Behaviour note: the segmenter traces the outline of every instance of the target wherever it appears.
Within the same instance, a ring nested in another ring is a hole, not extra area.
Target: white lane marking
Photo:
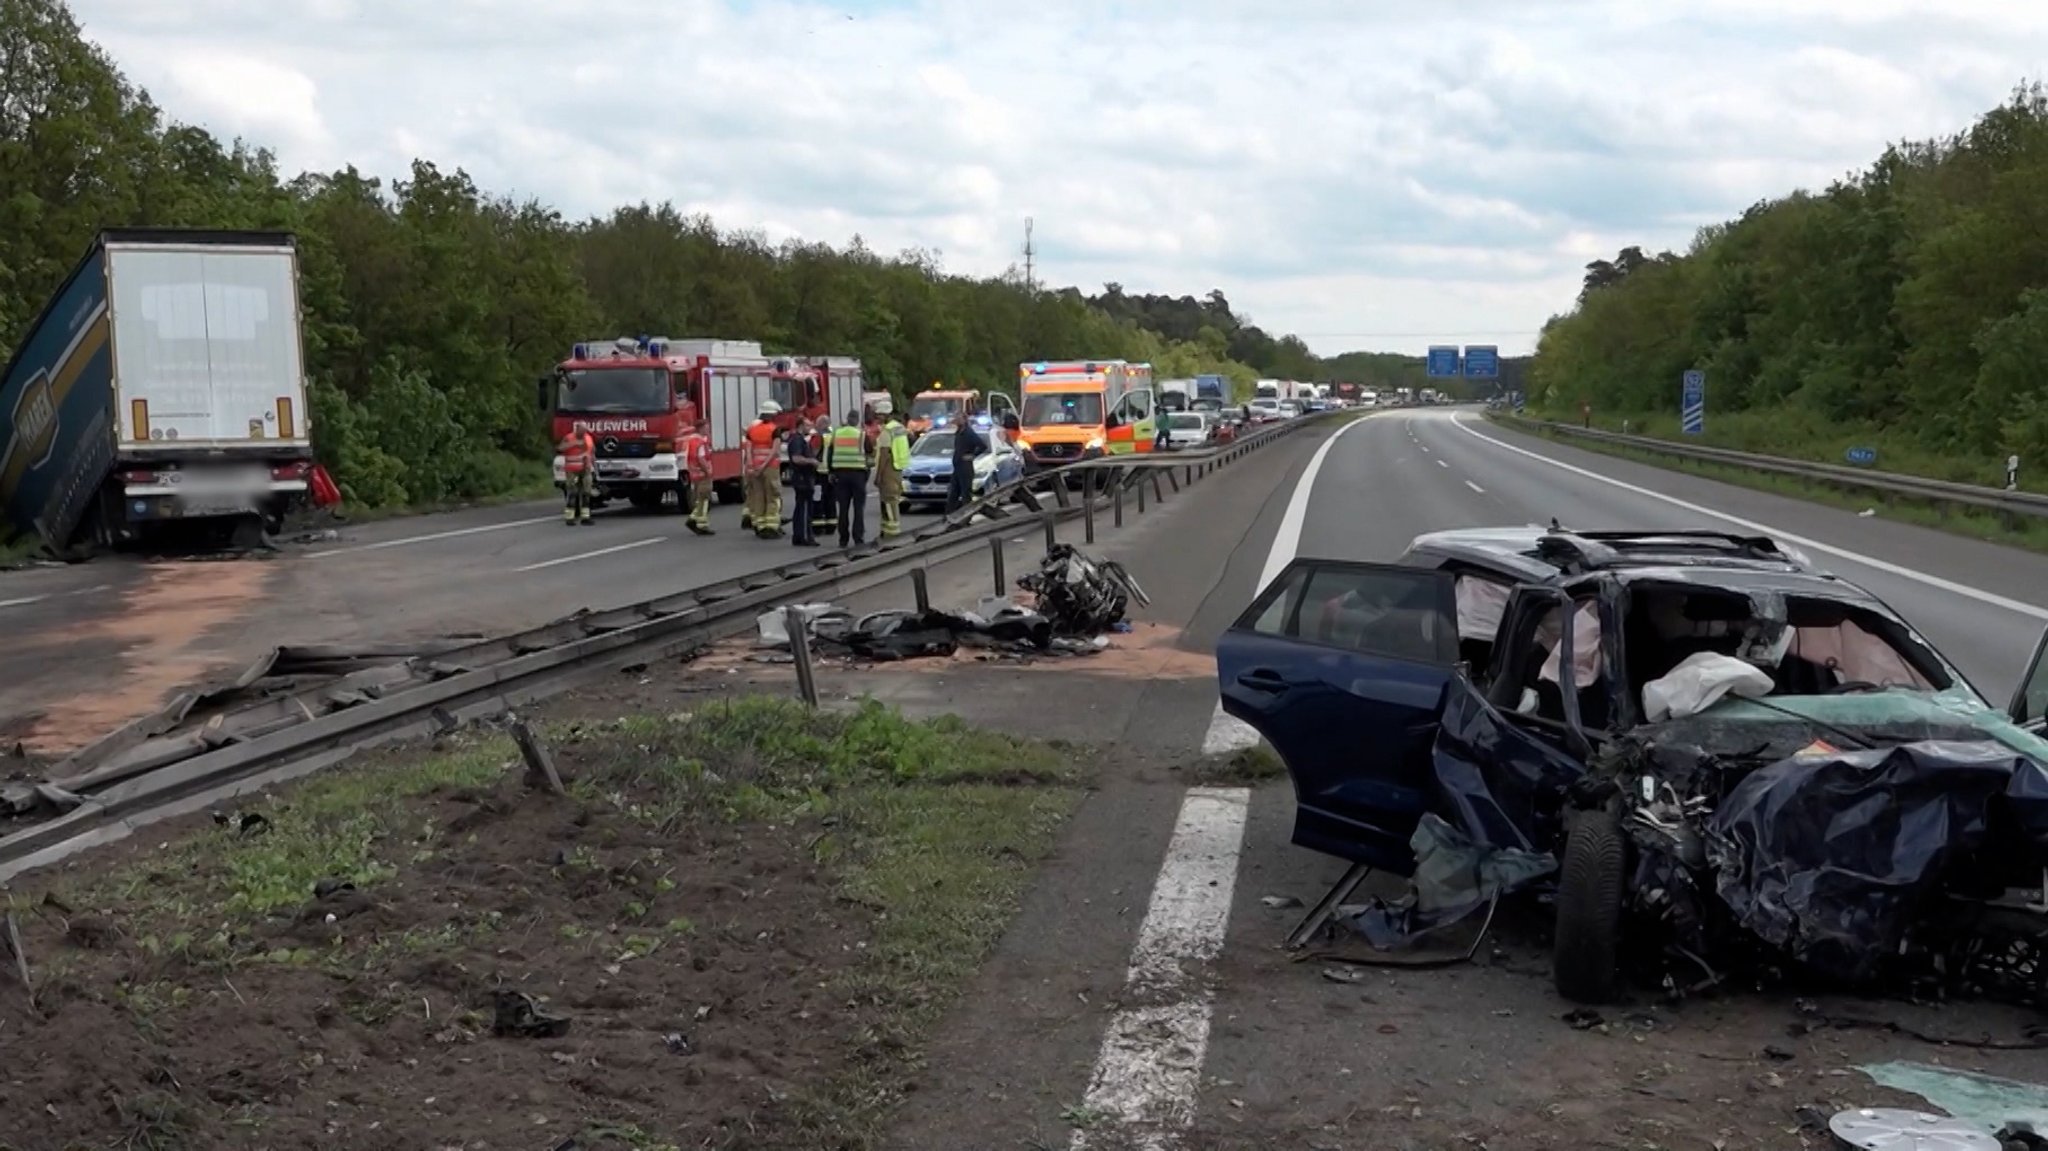
[[[457,538],[537,524],[560,521],[558,516],[547,516],[440,532],[308,553],[304,558],[317,559],[340,555],[374,551],[447,539]]]
[[[605,556],[664,542],[668,537],[654,537],[625,544],[536,563],[513,569],[515,573],[523,573],[541,570],[575,562]]]
[[[1194,1119],[1208,1039],[1214,987],[1202,971],[1188,969],[1214,960],[1223,950],[1250,802],[1249,788],[1192,788],[1186,795],[1131,956],[1123,999],[1137,1003],[1116,1013],[1108,1027],[1083,1106],[1111,1120],[1102,1137],[1123,1145],[1159,1150],[1173,1145]],[[1076,1130],[1069,1146],[1077,1151],[1091,1146],[1091,1130]]]
[[[1467,480],[1465,482],[1466,486],[1476,493],[1481,494],[1485,494],[1485,489],[1473,481]]]
[[[95,585],[95,586],[66,592],[48,593],[0,601],[0,609],[28,606],[55,599],[72,598],[109,590],[112,585]]]
[[[1430,453],[1431,450],[1428,446],[1420,444],[1418,439],[1417,443],[1423,453]]]
[[[1462,416],[1455,416],[1452,421],[1463,431],[1487,443],[1554,467],[1601,483],[1766,535],[1804,549],[1834,556],[1871,569],[1919,582],[1925,585],[2038,620],[2048,620],[2048,609],[1899,565],[1881,559],[1785,531],[1763,523],[1745,519],[1590,471],[1496,439],[1466,426]]]
[[[1295,557],[1305,522],[1305,517],[1316,478],[1327,457],[1341,439],[1352,431],[1376,422],[1369,419],[1360,419],[1342,426],[1318,448],[1299,477],[1277,530],[1266,564],[1252,592],[1254,596],[1268,586]],[[1253,728],[1224,712],[1219,698],[1202,746],[1203,755],[1222,754],[1256,746],[1261,739]]]
[[[1440,467],[1447,468],[1450,466],[1446,461],[1440,459],[1436,461]]]

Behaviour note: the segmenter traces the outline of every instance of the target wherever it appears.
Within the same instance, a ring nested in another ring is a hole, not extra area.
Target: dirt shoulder
[[[11,1049],[38,1052],[0,1081],[0,1115],[37,1118],[0,1138],[21,1151],[76,1147],[501,1147],[866,1147],[911,1074],[917,1041],[994,945],[1087,779],[1073,753],[943,721],[911,722],[878,705],[813,713],[781,700],[736,695],[668,714],[560,721],[547,729],[569,796],[528,787],[513,744],[489,733],[363,761],[211,821],[163,828],[141,845],[99,855],[9,897],[35,981],[34,1005],[13,978],[0,979],[0,1034]]]

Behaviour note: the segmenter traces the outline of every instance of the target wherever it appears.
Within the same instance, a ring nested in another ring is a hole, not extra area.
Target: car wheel
[[[1568,831],[1557,896],[1553,964],[1553,985],[1564,999],[1583,1004],[1606,1003],[1613,995],[1616,984],[1627,849],[1619,805],[1611,803],[1599,809],[1579,813]]]

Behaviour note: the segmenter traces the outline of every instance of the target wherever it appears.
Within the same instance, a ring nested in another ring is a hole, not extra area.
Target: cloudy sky
[[[1017,261],[1026,216],[1034,217],[1041,280],[1182,294],[1218,287],[1268,329],[1297,332],[1322,354],[1359,347],[1416,351],[1433,342],[1497,342],[1505,352],[1527,351],[1545,317],[1570,305],[1583,264],[1631,243],[1683,248],[1697,227],[1797,186],[1816,186],[1865,164],[1889,141],[1955,132],[2048,62],[2042,0],[1116,0],[845,0],[836,4],[745,0],[71,0],[88,32],[175,117],[274,146],[286,167],[402,173],[415,154],[467,170],[489,189],[544,198],[572,215],[665,198],[731,226],[842,243],[858,232],[879,249],[936,248],[949,268],[990,275]]]

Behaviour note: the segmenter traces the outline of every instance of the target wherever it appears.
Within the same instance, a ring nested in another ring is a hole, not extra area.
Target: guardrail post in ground
[[[1093,546],[1096,541],[1095,516],[1095,505],[1092,497],[1083,500],[1084,541],[1086,545]]]
[[[1137,510],[1140,515],[1144,514],[1147,506],[1146,502],[1145,487],[1143,483],[1136,485],[1137,499]]]
[[[1154,470],[1150,478],[1155,502],[1165,503],[1165,495],[1160,479],[1160,471]],[[1171,473],[1167,472],[1167,479],[1172,479]]]
[[[1042,521],[1045,547],[1048,552],[1057,544],[1057,521],[1055,516],[1050,513],[1042,515]]]
[[[990,539],[994,592],[998,598],[1006,595],[1007,583],[1005,567],[1005,540],[999,535]]]
[[[1113,526],[1119,528],[1123,527],[1124,513],[1124,486],[1116,483],[1113,490]]]
[[[913,590],[915,609],[921,614],[930,611],[927,568],[919,567],[913,569],[910,574]]]
[[[526,722],[515,714],[510,716],[509,730],[527,767],[529,782],[544,786],[556,796],[566,796],[566,789],[549,752],[538,736]]]
[[[790,605],[784,609],[785,626],[789,636],[799,694],[806,707],[815,708],[819,706],[819,698],[816,685],[807,622],[798,605]]]

